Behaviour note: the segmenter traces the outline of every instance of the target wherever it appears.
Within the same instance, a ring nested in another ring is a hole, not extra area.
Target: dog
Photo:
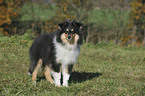
[[[77,23],[74,19],[73,21],[65,21],[61,23],[58,24],[58,27],[57,32],[48,34],[43,34],[37,37],[32,44],[29,50],[29,53],[31,62],[30,67],[28,73],[30,75],[32,75],[32,80],[35,84],[36,82],[38,71],[41,68],[45,69],[44,70],[44,74],[48,82],[49,80],[51,83],[55,83],[55,86],[61,86],[61,77],[63,80],[62,86],[68,87],[68,82],[70,75],[72,71],[73,66],[76,62],[80,52],[80,47],[83,42],[81,32],[82,27],[82,23],[78,22]]]

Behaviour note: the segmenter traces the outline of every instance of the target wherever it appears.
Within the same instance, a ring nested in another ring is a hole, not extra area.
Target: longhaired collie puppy
[[[72,71],[73,66],[76,62],[80,52],[80,46],[82,43],[82,38],[81,34],[82,24],[73,20],[74,21],[66,21],[58,24],[58,30],[56,33],[44,34],[41,35],[35,39],[29,51],[31,62],[30,67],[28,73],[30,75],[32,75],[32,81],[36,83],[37,74],[39,69],[42,68],[44,69],[44,74],[47,80],[51,82],[51,83],[55,83],[55,86],[61,86],[61,81],[60,83],[61,75],[62,74],[63,83],[62,86],[68,86],[68,82],[70,75]],[[52,78],[53,76],[53,80]]]

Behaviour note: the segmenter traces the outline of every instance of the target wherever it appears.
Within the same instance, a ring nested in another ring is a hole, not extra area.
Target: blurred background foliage
[[[115,44],[121,46],[145,46],[145,1],[143,0],[0,0],[0,37],[18,35],[22,35],[26,33],[34,36],[38,36],[40,34],[44,33],[48,33],[57,31],[57,24],[65,20],[72,20],[74,19],[79,21],[83,23],[83,28],[82,32],[84,41],[85,43],[92,42],[95,44],[101,42],[103,42]]]

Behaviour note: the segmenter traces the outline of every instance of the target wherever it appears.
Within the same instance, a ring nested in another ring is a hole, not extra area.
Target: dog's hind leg
[[[45,74],[46,79],[52,83],[54,83],[54,82],[51,76],[50,68],[47,64],[45,67],[45,71],[44,76]]]
[[[39,59],[39,60],[36,67],[35,68],[32,74],[32,80],[35,84],[36,82],[38,72],[42,65],[42,59]]]

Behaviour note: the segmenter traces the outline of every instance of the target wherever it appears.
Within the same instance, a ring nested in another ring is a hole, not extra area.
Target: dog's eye
[[[67,32],[69,31],[65,31],[65,34],[69,33]]]
[[[74,30],[73,32],[72,30],[72,34],[75,34]]]

